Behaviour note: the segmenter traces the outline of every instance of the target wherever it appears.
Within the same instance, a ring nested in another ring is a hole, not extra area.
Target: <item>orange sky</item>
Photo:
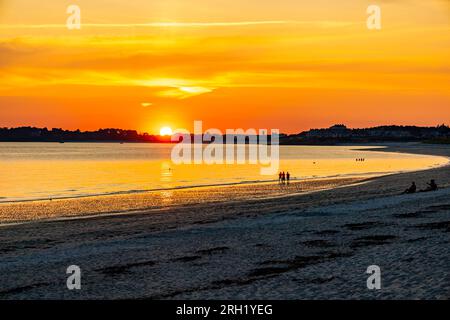
[[[354,127],[393,124],[435,125],[443,123],[450,124],[450,2],[446,0],[428,0],[379,1],[347,0],[340,1],[260,0],[196,0],[74,1],[48,0],[34,1],[16,0],[10,1],[0,0],[0,127],[26,125],[88,130],[104,127],[128,128],[155,133],[164,125],[191,129],[193,120],[204,120],[204,127],[229,128],[278,128],[283,132],[293,133],[314,127],[326,127],[338,122]],[[366,9],[369,4],[379,4],[382,9],[382,30],[376,31],[366,29]],[[67,5],[72,3],[81,6],[82,30],[68,30],[65,26]]]

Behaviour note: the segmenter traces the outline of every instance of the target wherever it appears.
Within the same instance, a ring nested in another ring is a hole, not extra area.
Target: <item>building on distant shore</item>
[[[443,125],[435,127],[401,126],[381,126],[372,128],[352,129],[343,124],[337,124],[328,128],[318,129],[313,129],[294,135],[287,136],[286,138],[282,139],[282,143],[291,144],[301,144],[303,143],[312,144],[358,142],[369,142],[392,141],[404,142],[413,141],[435,141],[433,140],[445,141],[450,140],[450,127]]]
[[[338,138],[349,137],[351,134],[351,130],[347,128],[344,124],[338,124],[326,129],[312,129],[301,134],[305,137],[310,138],[325,138],[323,137],[332,138]]]

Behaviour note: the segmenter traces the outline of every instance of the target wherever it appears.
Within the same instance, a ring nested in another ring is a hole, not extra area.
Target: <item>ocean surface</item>
[[[156,190],[232,184],[240,184],[273,181],[278,180],[277,176],[264,176],[260,174],[261,164],[208,165],[204,164],[174,165],[170,156],[173,145],[166,144],[72,143],[0,143],[0,202],[4,202],[56,198],[65,198],[122,193],[129,193]],[[365,150],[370,147],[332,146],[280,146],[280,170],[289,171],[293,180],[298,180],[331,177],[369,176],[431,168],[445,164],[449,161],[443,157],[381,152]],[[355,161],[361,157],[366,161]]]

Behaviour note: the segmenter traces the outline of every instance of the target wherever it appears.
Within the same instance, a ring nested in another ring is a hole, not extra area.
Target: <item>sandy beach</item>
[[[3,223],[19,223],[0,226],[0,299],[7,299],[329,299],[450,299],[449,247],[450,235],[450,170],[447,166],[429,170],[397,174],[380,177],[356,177],[294,183],[285,190],[276,185],[218,187],[214,189],[176,190],[173,197],[149,197],[145,194],[125,195],[98,198],[69,199],[1,204],[0,219]],[[413,153],[450,157],[450,145],[413,144],[390,145],[385,151]],[[82,290],[69,291],[66,287],[66,267],[77,264],[82,269]],[[379,265],[382,271],[382,289],[373,291],[366,288],[366,268],[371,265]],[[435,179],[440,187],[439,191],[407,195],[400,194],[414,181],[422,189],[430,179]],[[232,202],[219,198],[225,187],[236,194]],[[160,209],[164,199],[188,199],[193,201],[183,205],[174,201]],[[196,196],[191,193],[208,192],[212,197]],[[56,221],[51,219],[62,216],[66,219]],[[116,210],[122,205],[127,210]],[[92,216],[94,212],[104,214]]]

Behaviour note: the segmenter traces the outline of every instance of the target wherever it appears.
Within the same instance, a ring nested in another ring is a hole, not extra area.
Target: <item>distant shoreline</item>
[[[450,144],[450,127],[445,125],[433,127],[405,126],[394,125],[351,129],[342,124],[338,124],[328,128],[320,129],[312,129],[298,133],[290,134],[279,134],[279,145],[334,145],[344,143],[378,143],[401,142],[421,142]],[[18,127],[16,128],[0,128],[0,142],[45,142],[66,143],[73,142],[80,143],[84,142],[91,143],[97,142],[114,143],[173,143],[170,136],[163,136],[145,133],[140,133],[136,130],[126,130],[114,128],[101,129],[94,131],[67,130],[56,128],[51,129],[32,127]],[[235,137],[239,137],[249,143],[255,136],[244,134],[236,134]],[[222,141],[226,141],[225,134]],[[191,140],[195,135],[191,134]]]

